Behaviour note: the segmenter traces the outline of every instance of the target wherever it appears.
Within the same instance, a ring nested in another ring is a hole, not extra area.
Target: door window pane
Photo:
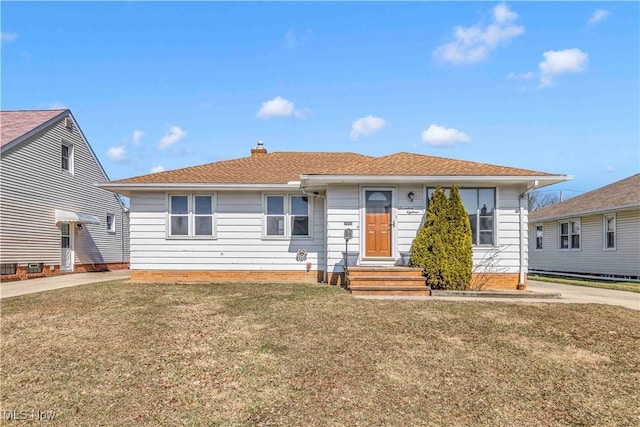
[[[391,191],[366,191],[366,210],[367,214],[380,214],[391,213]]]

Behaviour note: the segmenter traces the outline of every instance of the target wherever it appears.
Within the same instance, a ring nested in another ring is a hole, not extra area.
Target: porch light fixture
[[[408,196],[409,200],[412,202],[414,201],[415,195],[413,191],[412,191],[410,192],[409,192],[407,196]]]

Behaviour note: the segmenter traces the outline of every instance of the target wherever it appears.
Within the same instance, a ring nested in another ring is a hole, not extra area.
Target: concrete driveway
[[[579,303],[594,303],[601,304],[616,305],[636,310],[640,310],[640,294],[631,292],[596,288],[560,284],[529,280],[527,283],[527,289],[534,292],[559,292],[562,294],[561,298],[553,301],[554,302]]]
[[[130,270],[112,270],[114,271],[71,274],[56,276],[0,283],[0,299],[21,295],[62,288],[71,287],[85,284],[130,278]]]

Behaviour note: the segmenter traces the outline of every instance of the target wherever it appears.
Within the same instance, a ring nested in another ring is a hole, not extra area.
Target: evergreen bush
[[[424,220],[412,244],[410,265],[421,268],[430,286],[437,289],[466,290],[470,287],[472,268],[472,240],[469,219],[457,188],[453,186],[448,200],[444,190],[439,187],[435,190],[429,203]]]

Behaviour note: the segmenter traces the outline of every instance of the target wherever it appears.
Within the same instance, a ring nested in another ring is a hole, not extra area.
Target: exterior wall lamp
[[[415,197],[415,195],[413,191],[409,192],[407,196],[411,202],[413,202]]]

